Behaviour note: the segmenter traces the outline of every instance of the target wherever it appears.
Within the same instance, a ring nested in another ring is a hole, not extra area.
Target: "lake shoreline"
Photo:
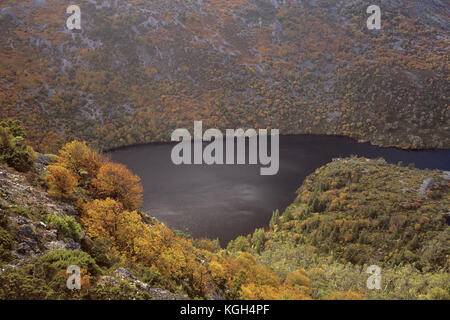
[[[369,141],[363,140],[359,140],[345,135],[331,134],[332,135],[324,134],[308,134],[279,134],[280,138],[283,137],[309,136],[314,137],[332,137],[343,138],[348,139],[354,142],[362,144],[368,144],[375,147],[386,149],[393,149],[405,151],[411,151],[415,152],[426,151],[443,151],[450,150],[450,146],[449,148],[401,148],[397,146],[388,146],[375,144]],[[180,142],[164,141],[153,141],[155,142],[150,142],[136,143],[124,146],[115,147],[103,150],[102,153],[106,154],[112,152],[123,150],[130,148],[148,145],[175,145]]]
[[[109,152],[112,161],[124,164],[142,179],[144,194],[143,212],[165,223],[170,227],[190,234],[195,238],[219,238],[223,244],[239,235],[252,233],[257,228],[266,227],[274,210],[278,209],[282,212],[295,198],[295,192],[309,174],[337,158],[347,158],[353,156],[375,159],[383,158],[389,163],[395,164],[402,162],[405,166],[413,164],[420,169],[439,169],[445,171],[450,170],[450,150],[406,150],[395,148],[385,148],[374,146],[367,142],[361,143],[347,137],[324,135],[280,135],[280,173],[273,176],[260,176],[258,165],[175,165],[171,160],[172,147],[179,142],[162,142],[123,147]]]

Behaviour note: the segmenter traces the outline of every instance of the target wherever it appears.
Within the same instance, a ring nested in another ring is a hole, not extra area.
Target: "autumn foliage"
[[[50,186],[49,193],[50,196],[61,199],[70,199],[73,193],[74,188],[78,186],[78,177],[74,175],[71,171],[59,165],[51,165],[47,167],[47,172],[46,179]]]
[[[139,177],[135,175],[123,165],[114,163],[108,162],[98,153],[89,148],[85,142],[74,141],[63,146],[58,155],[56,163],[48,167],[47,180],[50,185],[51,195],[60,198],[70,198],[74,188],[78,187],[83,189],[93,196],[104,199],[109,198],[116,199],[122,204],[124,208],[132,210],[140,207],[142,203],[142,193],[143,189]]]
[[[218,243],[207,239],[193,240],[176,234],[162,223],[156,222],[149,223],[142,213],[135,210],[141,206],[142,188],[139,177],[135,175],[122,164],[108,162],[82,142],[74,141],[63,146],[55,163],[47,167],[47,181],[50,186],[49,194],[55,197],[67,199],[76,199],[81,212],[80,221],[88,238],[108,244],[106,256],[112,261],[123,261],[147,268],[162,278],[162,286],[176,291],[180,287],[192,297],[208,297],[220,288],[228,299],[309,299],[310,280],[303,273],[288,276],[288,281],[284,281],[273,271],[257,263],[255,257],[246,251],[230,255],[226,250],[221,250]]]
[[[364,299],[362,294],[358,292],[348,291],[336,291],[334,292],[333,292],[324,298],[326,300],[362,300]]]
[[[279,128],[284,134],[297,133],[339,134],[383,144],[404,147],[445,147],[449,145],[446,121],[448,117],[448,97],[442,90],[448,83],[448,29],[442,21],[446,21],[445,5],[424,1],[391,1],[383,6],[383,29],[380,34],[366,29],[367,3],[361,0],[344,3],[337,1],[321,1],[305,10],[303,1],[282,1],[276,7],[239,0],[195,2],[185,7],[182,1],[172,1],[166,6],[155,6],[149,1],[124,0],[113,5],[107,11],[98,9],[90,2],[81,5],[90,23],[87,27],[90,39],[99,46],[73,38],[66,31],[63,12],[68,5],[62,1],[48,1],[41,7],[27,7],[29,0],[2,1],[2,5],[17,14],[19,23],[3,21],[0,45],[0,120],[18,116],[29,129],[34,147],[51,151],[72,137],[88,140],[106,148],[149,142],[168,140],[173,129],[191,124],[194,119],[203,119],[215,128],[268,127]],[[148,20],[148,10],[152,10],[152,17],[159,28],[138,22]],[[48,47],[69,47],[74,49],[48,52]],[[402,136],[410,128],[419,139]],[[428,114],[430,122],[425,126],[423,113]],[[159,48],[146,51],[145,57],[139,52],[144,48]],[[58,61],[67,61],[62,72]],[[105,20],[111,32],[105,32]],[[34,43],[30,38],[46,40]]]
[[[97,175],[98,171],[104,160],[100,154],[90,149],[85,142],[73,141],[72,142],[65,144],[59,152],[58,164],[72,171],[79,179],[81,184],[86,185],[91,182],[93,178]]]
[[[92,183],[100,197],[110,197],[118,200],[128,209],[135,209],[141,206],[142,202],[142,193],[143,189],[139,177],[135,175],[122,164],[111,163],[107,162],[101,166],[96,177]]]
[[[195,294],[204,294],[205,282],[209,279],[207,275],[208,271],[197,259],[198,252],[193,247],[191,241],[177,236],[169,229],[160,222],[150,226],[143,221],[141,215],[135,211],[127,211],[119,201],[108,198],[104,200],[95,200],[83,206],[81,221],[88,235],[95,239],[108,239],[112,241],[114,254],[125,256],[128,260],[149,267],[153,267],[166,278],[174,277],[183,280]]]

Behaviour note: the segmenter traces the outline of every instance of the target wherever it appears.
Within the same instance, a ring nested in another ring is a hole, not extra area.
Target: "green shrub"
[[[5,228],[7,228],[8,224],[8,220],[6,211],[7,207],[3,205],[1,201],[0,202],[0,227]]]
[[[50,227],[55,229],[65,237],[71,238],[78,242],[82,236],[82,228],[80,224],[76,222],[76,221],[73,217],[69,216],[64,217],[53,215],[48,218],[48,223]]]
[[[11,235],[8,231],[1,227],[0,228],[0,263],[3,262],[9,262],[11,259],[11,249],[12,251],[14,245],[14,241]]]
[[[84,252],[77,250],[72,251],[56,250],[46,254],[41,257],[32,265],[27,265],[13,269],[9,269],[0,274],[0,299],[81,299],[81,292],[77,290],[73,291],[67,288],[67,268],[72,265],[80,266],[81,270],[86,270],[92,277],[101,274],[101,270],[90,255]],[[87,276],[84,272],[82,277]]]
[[[10,208],[9,208],[6,210],[9,215],[14,216],[12,215],[17,215],[29,218],[33,215],[31,214],[33,214],[31,210],[22,206],[18,205],[18,206]]]
[[[275,225],[278,225],[280,223],[279,216],[279,211],[277,210],[276,209],[273,213],[269,224],[271,229],[274,229]]]
[[[32,148],[24,144],[24,134],[23,129],[20,128],[18,122],[14,121],[9,121],[7,122],[0,122],[0,161],[5,162],[10,166],[21,172],[25,172],[32,169],[37,158],[35,153]]]
[[[153,297],[147,292],[143,290],[139,290],[132,285],[125,281],[119,281],[118,283],[114,282],[108,282],[97,286],[92,289],[89,293],[88,298],[96,300],[149,300]]]
[[[21,172],[26,172],[32,169],[36,160],[36,156],[32,148],[28,146],[20,147],[15,146],[10,153],[3,157],[4,160],[8,165]]]
[[[253,234],[251,242],[252,242],[252,246],[253,246],[257,253],[259,253],[264,249],[265,237],[265,233],[263,228],[259,228],[261,229],[256,229],[254,233]]]
[[[8,270],[0,274],[0,300],[35,300],[52,299],[56,298],[55,293],[46,283],[43,279],[37,278],[20,270]]]
[[[289,208],[287,209],[286,209],[282,216],[283,220],[284,223],[288,222],[292,220],[293,220],[294,216],[293,218],[292,210]]]
[[[35,275],[46,280],[50,281],[61,271],[66,271],[69,266],[74,265],[87,270],[92,275],[97,275],[101,273],[101,270],[92,257],[88,253],[78,250],[69,251],[67,250],[56,250],[46,254],[39,258],[39,259],[35,265]]]
[[[87,252],[91,255],[99,266],[108,268],[112,266],[116,261],[111,260],[107,255],[110,250],[111,246],[111,240],[109,239],[95,239],[92,243],[92,245],[88,248]]]
[[[431,288],[428,293],[428,294],[420,298],[428,300],[450,300],[450,290],[445,290],[441,288],[437,287],[433,288]]]
[[[21,122],[18,120],[6,120],[8,121],[4,121],[0,122],[0,127],[5,128],[7,128],[14,137],[21,137],[25,138],[26,135],[25,132],[24,128],[21,126]]]
[[[49,159],[50,163],[53,163],[57,161],[58,156],[54,154],[45,154],[45,156]]]
[[[137,278],[150,285],[154,286],[158,284],[159,284],[162,279],[162,275],[161,274],[157,269],[157,268],[153,266],[151,268],[144,266],[139,266],[141,265],[138,266],[130,267],[130,269],[133,269],[133,273]]]
[[[248,252],[250,248],[250,242],[248,238],[243,236],[239,236],[234,240],[230,241],[228,245],[227,244],[227,249],[233,251],[241,251]]]

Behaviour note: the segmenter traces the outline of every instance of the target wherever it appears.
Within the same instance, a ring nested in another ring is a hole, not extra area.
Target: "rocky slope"
[[[382,12],[382,31],[368,31],[366,25],[366,1],[274,0],[193,0],[173,1],[89,0],[79,1],[82,14],[82,30],[70,32],[65,26],[66,9],[72,2],[65,0],[7,0],[0,3],[0,94],[1,118],[21,118],[27,125],[35,147],[41,150],[53,150],[64,141],[76,137],[91,141],[104,148],[144,142],[167,140],[175,127],[191,127],[194,120],[204,120],[208,125],[223,129],[239,127],[279,128],[282,134],[305,133],[342,134],[381,145],[411,148],[435,147],[448,148],[450,144],[448,82],[449,7],[445,1],[393,0],[378,0],[371,3],[380,5]]]
[[[55,292],[44,283],[37,282],[32,284],[33,287],[26,287],[26,280],[31,275],[35,279],[41,276],[36,265],[51,254],[59,254],[63,252],[69,252],[78,253],[86,249],[86,239],[78,238],[74,239],[66,235],[63,230],[54,225],[44,222],[49,220],[49,216],[68,217],[77,217],[78,213],[73,205],[50,198],[45,190],[39,183],[39,179],[33,174],[25,175],[5,166],[0,166],[0,282],[3,286],[0,290],[0,299],[42,299],[46,298],[57,299],[62,298],[60,293]],[[163,289],[151,286],[140,280],[124,267],[120,267],[103,274],[92,285],[101,299],[132,299],[139,298],[165,300],[174,300],[187,299],[183,295],[175,294]],[[29,265],[34,265],[34,269],[27,275],[25,271]],[[115,289],[120,291],[120,296],[115,296],[111,291]],[[65,285],[65,279],[61,278],[59,286]],[[64,298],[73,298],[76,296],[69,295]],[[46,159],[41,154],[40,159]],[[13,277],[19,277],[12,281]],[[66,290],[66,294],[70,291]]]
[[[9,167],[0,166],[0,184],[1,206],[0,211],[2,218],[7,220],[5,223],[14,237],[15,246],[11,253],[13,260],[22,262],[56,249],[80,249],[80,244],[70,239],[58,239],[58,231],[47,226],[42,220],[46,215],[71,216],[78,214],[73,206],[68,204],[56,201],[48,197],[47,192],[41,187],[35,183],[30,183],[26,176],[15,171]]]

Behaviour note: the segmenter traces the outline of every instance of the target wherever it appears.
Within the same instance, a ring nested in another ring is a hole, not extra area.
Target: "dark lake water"
[[[171,152],[174,144],[152,144],[129,147],[109,152],[113,161],[123,163],[135,173],[141,177],[144,189],[144,211],[160,220],[172,228],[187,232],[196,238],[204,237],[219,238],[223,245],[240,235],[245,235],[253,232],[255,228],[267,226],[273,211],[277,209],[281,212],[295,199],[296,191],[306,176],[310,174],[317,168],[329,162],[334,158],[355,155],[371,158],[383,157],[387,162],[394,163],[401,161],[405,164],[414,163],[419,168],[450,170],[450,150],[426,151],[407,151],[391,148],[379,148],[366,143],[358,143],[350,139],[342,137],[301,135],[297,136],[280,136],[280,169],[277,176],[260,176],[260,165],[187,165],[175,166],[171,160]]]

